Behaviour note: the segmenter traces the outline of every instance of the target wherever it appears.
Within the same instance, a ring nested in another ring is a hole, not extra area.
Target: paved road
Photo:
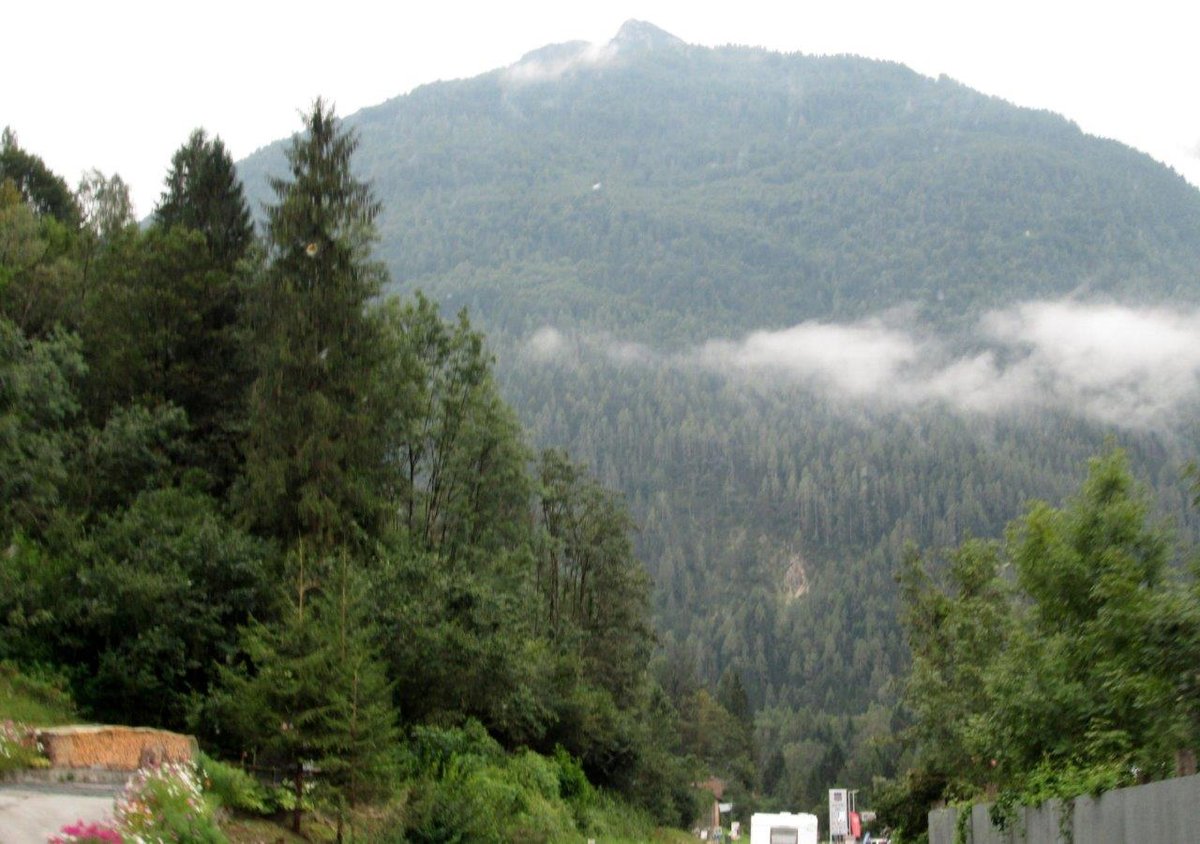
[[[72,783],[57,784],[0,784],[0,844],[46,844],[47,838],[60,830],[63,825],[79,820],[98,821],[111,816],[114,796],[121,790],[121,786]]]

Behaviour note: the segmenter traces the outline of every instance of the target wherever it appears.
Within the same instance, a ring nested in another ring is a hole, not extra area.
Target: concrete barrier
[[[1133,844],[1137,842],[1183,842],[1200,841],[1200,774],[1106,792],[1098,797],[1082,796],[1063,804],[1056,800],[1021,810],[1008,830],[1002,831],[992,825],[988,812],[990,804],[972,805],[966,840],[970,844]],[[948,808],[929,812],[928,827],[930,844],[955,844],[959,810]]]

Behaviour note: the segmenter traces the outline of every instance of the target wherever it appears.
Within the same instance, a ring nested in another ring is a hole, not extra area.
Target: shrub
[[[21,670],[11,661],[0,661],[0,720],[8,719],[45,726],[73,722],[76,718],[73,701],[65,690],[66,682],[65,677],[53,673],[44,667],[36,666]]]
[[[140,769],[130,780],[124,792],[116,801],[115,812],[117,826],[125,836],[148,842],[171,842],[175,844],[227,844],[227,840],[218,828],[211,805],[204,800],[194,764],[179,763]]]
[[[41,753],[40,745],[29,728],[17,722],[7,720],[0,722],[0,774],[21,769],[45,766],[45,760]]]
[[[252,776],[240,768],[211,758],[201,752],[198,761],[198,772],[201,778],[205,792],[215,798],[223,807],[240,812],[264,815],[271,813],[270,799],[266,789]]]

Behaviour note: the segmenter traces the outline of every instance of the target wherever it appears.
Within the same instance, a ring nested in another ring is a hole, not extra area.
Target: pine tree
[[[245,399],[251,379],[242,324],[244,281],[251,268],[241,265],[253,244],[254,228],[232,160],[219,138],[210,139],[198,128],[173,156],[161,202],[154,214],[155,225],[141,244],[145,258],[138,304],[165,303],[162,315],[144,323],[174,330],[169,342],[158,344],[158,355],[167,357],[172,382],[162,396],[185,409],[190,419],[197,464],[209,474],[216,490],[227,491],[241,463],[239,441],[244,431]],[[147,314],[133,313],[131,319],[145,321]]]
[[[313,610],[314,564],[301,543],[290,557],[289,589],[281,616],[272,623],[254,622],[242,629],[240,647],[248,662],[229,667],[221,666],[221,690],[213,696],[211,708],[222,729],[234,735],[262,761],[278,766],[290,774],[295,799],[291,829],[299,834],[306,783],[312,761],[320,757],[324,743],[320,723],[329,691],[329,669],[334,661],[329,642]]]
[[[317,763],[321,783],[330,796],[338,823],[337,841],[341,841],[346,810],[386,793],[395,769],[399,735],[391,689],[377,645],[379,634],[370,619],[368,585],[343,553],[338,570],[330,575],[330,588],[316,601],[317,622],[324,645],[324,697],[313,725],[320,754]]]
[[[336,565],[312,557],[302,542],[289,558],[289,590],[282,615],[274,623],[253,623],[242,630],[241,648],[249,662],[231,669],[222,668],[222,691],[215,696],[214,711],[221,724],[267,761],[290,773],[296,799],[292,830],[299,832],[302,799],[313,776],[338,815],[340,827],[345,810],[386,792],[395,766],[399,735],[390,684],[378,648],[378,632],[368,618],[368,586],[347,554],[340,555]]]
[[[209,140],[203,129],[196,129],[185,144],[174,154],[166,180],[166,189],[154,214],[155,223],[165,228],[181,226],[203,233],[211,255],[218,266],[228,272],[232,271],[237,261],[245,255],[253,240],[253,224],[232,159],[219,136]]]
[[[384,271],[367,256],[374,237],[374,220],[379,208],[368,185],[353,178],[349,163],[358,141],[341,128],[331,109],[318,100],[306,120],[306,132],[294,138],[288,154],[290,178],[271,181],[278,201],[268,209],[267,242],[269,264],[252,292],[249,307],[257,376],[251,388],[245,470],[240,497],[241,509],[254,529],[288,543],[305,536],[323,551],[368,536],[380,517],[385,438],[377,435],[389,409],[375,378],[381,352],[379,319],[367,307],[380,290]]]

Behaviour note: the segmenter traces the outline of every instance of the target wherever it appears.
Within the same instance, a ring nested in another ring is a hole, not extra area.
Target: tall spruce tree
[[[268,209],[267,237],[268,265],[251,294],[249,305],[257,372],[250,394],[245,473],[240,489],[241,510],[254,529],[289,544],[302,536],[322,552],[369,535],[380,518],[385,439],[377,434],[389,410],[375,384],[380,352],[378,316],[367,311],[370,300],[380,291],[385,272],[368,258],[375,236],[374,221],[379,208],[368,185],[354,178],[349,165],[358,140],[342,129],[331,108],[318,99],[305,121],[305,132],[295,137],[287,153],[291,178],[271,180],[278,201]]]
[[[303,542],[290,554],[288,588],[282,616],[272,624],[253,622],[240,630],[244,662],[220,669],[221,687],[210,703],[212,714],[257,758],[290,773],[295,800],[291,829],[299,833],[306,785],[314,773],[338,820],[338,841],[347,809],[386,792],[395,773],[398,730],[386,669],[377,649],[378,632],[368,619],[368,585],[349,556],[341,553],[336,561],[311,559]]]
[[[203,129],[195,129],[185,144],[174,154],[166,180],[166,189],[154,214],[155,223],[165,228],[181,226],[203,233],[212,258],[224,270],[231,271],[252,243],[254,231],[250,213],[231,157],[219,137],[209,139]]]
[[[219,138],[210,139],[198,128],[172,157],[165,190],[153,217],[155,225],[139,244],[139,271],[132,276],[135,288],[128,319],[158,327],[159,339],[144,338],[127,344],[147,359],[160,358],[160,370],[168,377],[160,396],[184,408],[189,415],[195,464],[207,473],[215,490],[226,491],[240,470],[240,441],[244,432],[245,400],[252,376],[246,353],[243,327],[244,283],[253,268],[243,264],[254,242],[253,224],[232,159]],[[162,312],[150,319],[142,311],[157,304]],[[146,354],[140,348],[152,341],[158,351]]]

